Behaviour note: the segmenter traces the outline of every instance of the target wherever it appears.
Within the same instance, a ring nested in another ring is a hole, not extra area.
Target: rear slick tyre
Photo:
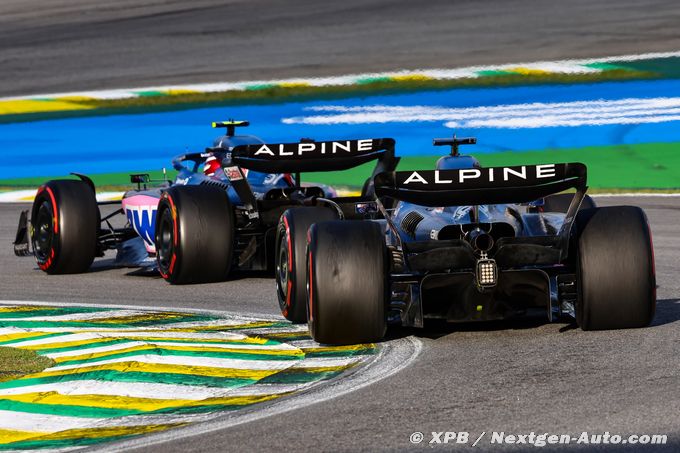
[[[228,277],[232,265],[234,237],[234,213],[226,192],[222,188],[207,186],[174,186],[163,193],[158,206],[155,239],[158,269],[164,279],[173,284],[187,284],[223,281]]]
[[[281,311],[284,317],[294,323],[303,323],[307,322],[306,306],[307,302],[306,285],[306,254],[308,229],[313,223],[336,220],[338,216],[336,212],[326,207],[301,207],[288,209],[283,213],[278,224],[276,237],[275,260],[277,295]]]
[[[583,210],[579,212],[576,219],[577,245],[577,285],[578,295],[575,311],[578,325],[584,330],[598,330],[646,327],[650,324],[654,316],[656,301],[656,288],[654,259],[651,232],[644,212],[639,207],[625,206],[616,206]]]
[[[374,342],[382,339],[386,330],[386,313],[388,284],[387,255],[383,230],[378,223],[367,221],[334,221],[315,224],[311,227],[307,255],[307,280],[309,329],[312,337],[319,343],[338,345]]]

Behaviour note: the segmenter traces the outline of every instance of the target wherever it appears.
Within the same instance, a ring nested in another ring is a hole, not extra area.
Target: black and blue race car
[[[458,145],[475,143],[476,139],[435,139],[435,145],[451,146],[451,153],[438,161],[435,169],[412,171],[386,171],[374,176],[374,203],[363,221],[328,221],[311,224],[308,233],[305,269],[307,315],[312,337],[321,343],[344,344],[378,341],[384,336],[388,324],[421,327],[430,319],[461,322],[503,319],[539,310],[550,320],[571,316],[583,330],[644,327],[652,321],[657,301],[652,240],[646,216],[640,208],[631,206],[597,207],[586,193],[586,167],[580,163],[566,163],[482,168],[474,157],[459,154]]]
[[[320,142],[305,138],[296,143],[268,144],[253,135],[236,135],[236,127],[248,126],[248,122],[231,120],[212,124],[226,129],[226,134],[216,137],[213,146],[202,152],[180,155],[171,162],[178,173],[174,181],[151,181],[146,174],[131,175],[131,180],[138,187],[125,193],[121,201],[97,202],[93,180],[77,173],[78,179],[51,180],[40,186],[30,211],[22,211],[14,247],[16,256],[34,255],[40,269],[51,274],[81,273],[88,270],[96,257],[103,256],[106,250],[117,250],[116,263],[122,266],[141,266],[158,270],[167,281],[177,284],[195,283],[225,280],[232,270],[262,270],[273,269],[279,245],[288,230],[279,225],[282,214],[291,208],[286,217],[290,225],[300,223],[302,218],[320,221],[344,217],[343,211],[352,211],[365,200],[372,200],[372,186],[367,183],[361,196],[339,197],[333,188],[320,184],[302,183],[301,172],[343,170],[374,160],[378,161],[373,174],[396,168],[398,160],[394,156],[394,141],[390,139],[341,140]],[[307,162],[306,155],[317,150],[329,157],[321,163]],[[112,212],[104,216],[100,208],[106,205],[118,205]],[[113,218],[123,215],[124,226],[114,226]],[[289,319],[299,319],[300,314],[290,310]],[[269,159],[272,157],[284,158],[284,162]],[[291,297],[284,294],[283,305]],[[278,271],[285,274],[292,266]]]

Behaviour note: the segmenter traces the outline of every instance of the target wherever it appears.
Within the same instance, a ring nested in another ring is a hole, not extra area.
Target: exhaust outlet
[[[476,230],[470,231],[470,242],[474,249],[479,251],[486,252],[490,250],[494,246],[494,241],[492,236],[482,230]]]

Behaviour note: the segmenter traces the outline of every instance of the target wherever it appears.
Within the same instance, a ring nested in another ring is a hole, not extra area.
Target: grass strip
[[[55,364],[51,359],[41,356],[34,352],[15,348],[5,347],[0,347],[0,382],[13,380],[25,375],[39,372]]]
[[[615,190],[665,190],[680,190],[680,141],[672,143],[651,143],[552,149],[525,151],[510,151],[490,153],[473,153],[483,166],[494,166],[570,162],[581,162],[587,165],[589,186],[594,189]],[[352,169],[336,172],[303,173],[302,178],[303,182],[317,182],[331,185],[338,188],[360,188],[371,174],[374,163],[369,163]],[[90,175],[100,190],[130,190],[129,172],[110,173]],[[401,159],[398,170],[432,169],[441,156],[406,156]],[[47,180],[58,178],[54,176],[38,177],[0,180],[0,188],[16,190],[36,187]]]

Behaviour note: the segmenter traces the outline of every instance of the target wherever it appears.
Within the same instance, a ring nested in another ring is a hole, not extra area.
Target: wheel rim
[[[288,246],[287,235],[283,235],[279,243],[278,259],[276,267],[276,276],[277,286],[282,304],[282,306],[287,305],[288,288],[290,275],[289,274],[289,265]]]
[[[156,244],[159,267],[163,273],[168,273],[171,261],[175,251],[174,244],[174,224],[168,210],[166,209],[161,217],[158,233],[156,239]]]
[[[33,243],[36,256],[39,261],[45,261],[49,258],[54,240],[54,214],[51,205],[48,201],[43,201],[39,208],[34,226],[33,239]]]

